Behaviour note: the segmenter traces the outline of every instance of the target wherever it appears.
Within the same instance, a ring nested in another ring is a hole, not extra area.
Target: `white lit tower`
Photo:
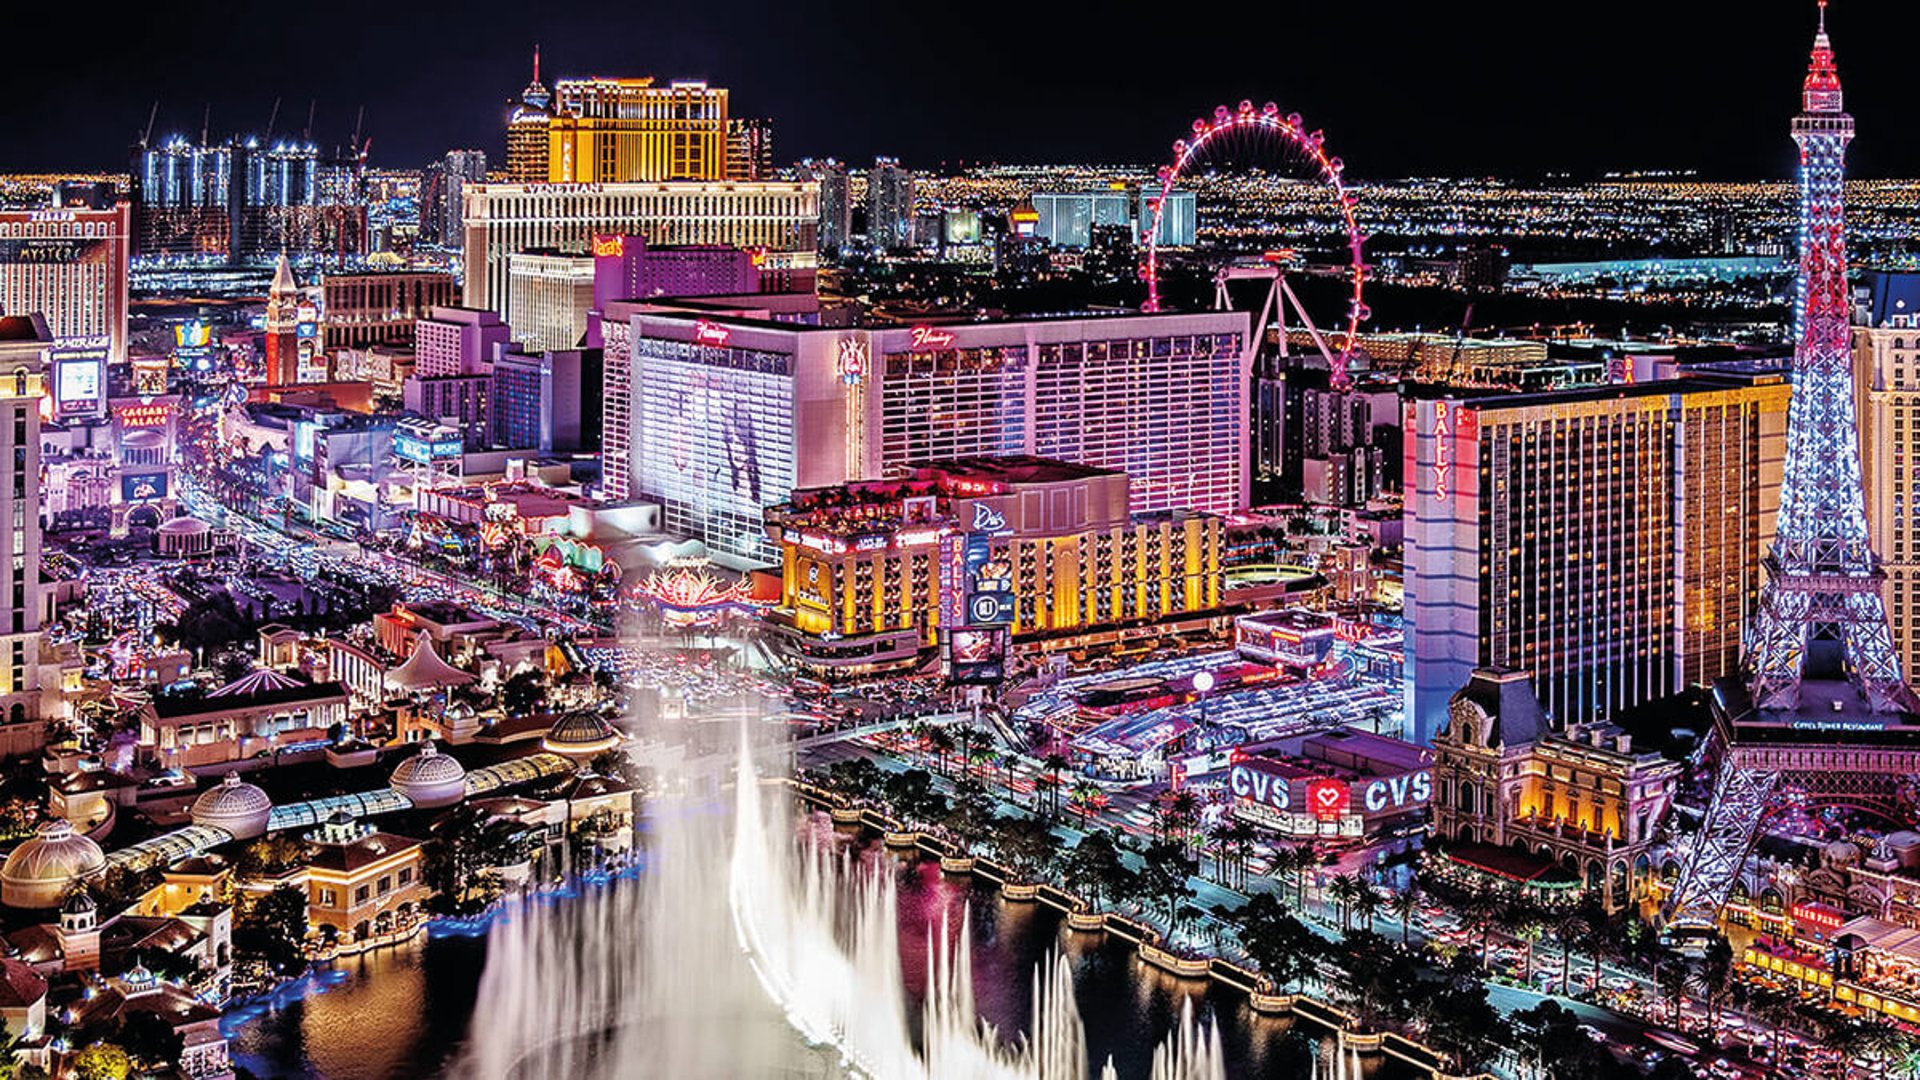
[[[1880,566],[1868,538],[1856,425],[1843,190],[1846,147],[1854,135],[1854,121],[1843,109],[1842,90],[1824,20],[1826,1],[1821,0],[1821,19],[1804,88],[1802,113],[1794,119],[1791,132],[1800,149],[1800,265],[1796,297],[1797,333],[1785,468],[1775,542],[1767,560],[1768,578],[1748,643],[1752,695],[1759,708],[1791,710],[1800,707],[1804,680],[1844,672],[1873,713],[1899,713],[1916,708],[1902,677],[1883,605]]]
[[[1722,680],[1711,697],[1715,723],[1705,749],[1717,773],[1708,815],[1689,843],[1680,879],[1664,905],[1667,941],[1690,951],[1717,933],[1718,913],[1768,819],[1784,802],[1844,805],[1897,817],[1901,785],[1920,768],[1920,725],[1890,635],[1881,593],[1882,569],[1868,539],[1856,425],[1843,193],[1846,148],[1854,135],[1825,22],[1826,0],[1820,0],[1820,21],[1793,135],[1800,149],[1800,261],[1786,458],[1775,540],[1766,560],[1767,580],[1745,643],[1746,680]]]

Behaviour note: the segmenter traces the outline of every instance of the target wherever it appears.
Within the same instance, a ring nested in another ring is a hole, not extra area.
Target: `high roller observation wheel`
[[[1216,142],[1234,134],[1270,138],[1299,151],[1333,192],[1347,235],[1351,263],[1341,275],[1348,283],[1350,294],[1344,329],[1337,333],[1337,353],[1334,357],[1336,383],[1344,382],[1346,362],[1354,348],[1360,325],[1371,316],[1363,295],[1366,272],[1363,250],[1365,236],[1354,216],[1359,199],[1345,185],[1343,160],[1326,152],[1324,135],[1320,130],[1307,131],[1298,112],[1282,115],[1273,101],[1256,109],[1251,102],[1243,99],[1235,110],[1222,105],[1215,108],[1211,119],[1198,118],[1191,125],[1192,136],[1172,143],[1173,161],[1158,168],[1159,196],[1152,200],[1152,220],[1145,237],[1146,255],[1139,272],[1149,291],[1142,310],[1149,312],[1161,311],[1159,284],[1159,244],[1164,208],[1176,185]]]

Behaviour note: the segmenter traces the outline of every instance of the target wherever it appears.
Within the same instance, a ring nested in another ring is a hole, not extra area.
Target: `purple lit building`
[[[449,306],[435,306],[429,317],[416,321],[416,376],[431,377],[486,374],[497,350],[510,344],[511,330],[498,314],[488,310]]]

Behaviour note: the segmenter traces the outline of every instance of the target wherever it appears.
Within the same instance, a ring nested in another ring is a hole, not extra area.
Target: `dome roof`
[[[406,796],[417,806],[427,808],[449,805],[460,801],[466,794],[464,767],[453,757],[439,753],[434,743],[429,741],[423,743],[418,753],[401,761],[390,774],[390,784],[397,791]]]
[[[20,909],[50,909],[58,906],[73,883],[93,878],[104,871],[107,860],[95,841],[76,833],[66,820],[57,820],[41,824],[36,835],[17,846],[0,867],[0,904]]]
[[[195,518],[188,516],[180,516],[166,521],[158,527],[157,532],[162,535],[200,535],[210,531],[210,526]]]
[[[271,800],[261,788],[242,781],[237,773],[229,773],[222,782],[201,794],[192,805],[191,816],[194,825],[224,829],[238,839],[248,839],[264,834],[272,808]]]
[[[619,733],[600,715],[590,712],[571,712],[560,718],[543,738],[542,745],[546,750],[563,755],[589,757],[617,747],[621,740]]]
[[[1851,865],[1858,862],[1861,854],[1859,847],[1850,841],[1840,840],[1828,844],[1822,851],[1823,859],[1830,864],[1841,865]]]
[[[62,906],[62,911],[67,914],[80,914],[97,911],[97,904],[86,887],[82,887],[73,891]]]

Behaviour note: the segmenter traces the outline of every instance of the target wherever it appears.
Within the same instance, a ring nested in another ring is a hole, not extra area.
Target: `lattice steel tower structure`
[[[1897,811],[1897,776],[1920,768],[1920,729],[1913,724],[1917,704],[1902,677],[1881,597],[1882,571],[1868,540],[1856,429],[1843,191],[1846,149],[1854,134],[1825,24],[1826,0],[1820,0],[1820,21],[1792,135],[1800,149],[1800,234],[1795,347],[1784,476],[1774,544],[1766,560],[1767,580],[1746,641],[1747,684],[1721,683],[1714,691],[1715,724],[1707,753],[1718,769],[1713,800],[1665,910],[1670,939],[1701,938],[1716,932],[1717,914],[1779,795],[1792,791],[1812,802],[1843,802],[1885,814]]]

